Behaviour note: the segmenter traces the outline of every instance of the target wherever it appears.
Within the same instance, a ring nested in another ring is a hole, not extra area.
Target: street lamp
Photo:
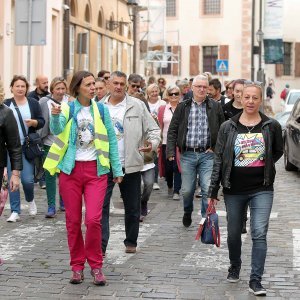
[[[136,0],[128,0],[127,4],[128,12],[130,18],[133,24],[133,43],[134,41],[133,50],[133,73],[136,73],[136,67],[137,61],[136,63],[137,49],[137,26],[136,17],[138,4]]]

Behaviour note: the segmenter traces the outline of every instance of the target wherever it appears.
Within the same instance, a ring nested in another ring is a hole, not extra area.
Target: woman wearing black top
[[[12,80],[10,85],[11,91],[14,97],[10,99],[6,99],[4,102],[13,112],[16,121],[18,125],[19,135],[21,143],[23,146],[25,139],[20,121],[16,108],[17,107],[20,112],[25,129],[26,134],[33,133],[44,126],[45,121],[42,115],[41,109],[38,101],[32,98],[27,98],[27,93],[29,88],[29,84],[26,78],[21,75],[15,75]],[[29,215],[34,216],[37,214],[37,208],[34,199],[34,161],[28,161],[23,152],[22,154],[23,169],[21,172],[21,179],[26,201],[28,202],[29,210]],[[9,190],[9,194],[11,209],[11,216],[6,220],[9,222],[15,222],[20,219],[19,215],[21,211],[20,196],[20,191]],[[8,160],[7,170],[9,179],[13,175],[10,161]]]
[[[228,221],[227,225],[228,237],[227,241],[229,252],[230,266],[227,279],[230,282],[238,282],[241,265],[241,234],[244,209],[249,204],[251,214],[251,233],[253,244],[252,248],[251,271],[249,286],[249,290],[256,295],[266,295],[266,291],[261,284],[267,250],[267,244],[266,239],[273,200],[273,185],[275,177],[275,164],[283,154],[282,130],[280,124],[276,121],[259,112],[259,108],[262,102],[262,87],[254,83],[245,82],[242,100],[243,112],[222,123],[218,136],[215,152],[214,164],[209,193],[210,200],[217,204],[217,193],[221,182],[223,189]]]
[[[234,81],[233,86],[233,99],[227,103],[223,106],[222,106],[225,118],[225,120],[229,120],[229,118],[230,118],[241,112],[242,112],[243,108],[241,102],[245,79],[238,79]]]

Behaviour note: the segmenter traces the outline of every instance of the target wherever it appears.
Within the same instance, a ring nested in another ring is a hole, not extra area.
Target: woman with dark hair
[[[228,282],[238,282],[242,263],[241,256],[241,248],[242,244],[241,237],[245,207],[249,204],[252,242],[251,272],[248,290],[256,295],[266,295],[266,290],[261,284],[267,250],[267,234],[274,196],[275,164],[283,154],[282,130],[280,125],[275,119],[270,119],[259,111],[262,100],[262,86],[254,82],[246,82],[244,86],[241,104],[243,108],[243,112],[236,115],[222,124],[220,128],[214,153],[214,163],[209,192],[210,200],[217,204],[217,196],[220,183],[222,184],[227,214],[227,228],[228,236],[227,240],[229,252],[230,265],[227,278]]]
[[[243,108],[241,103],[244,85],[245,80],[243,79],[237,79],[239,80],[235,80],[232,87],[233,87],[233,96],[232,100],[227,103],[222,107],[224,112],[225,120],[227,120],[232,117],[241,112],[242,112]]]
[[[12,111],[7,106],[3,104],[4,97],[4,93],[2,83],[0,80],[0,184],[2,184],[3,176],[7,161],[7,152],[8,150],[10,160],[11,170],[12,168],[10,180],[9,187],[12,192],[18,190],[20,182],[20,172],[22,169],[22,151],[19,134],[18,126]],[[0,265],[3,264],[3,260],[0,257]]]
[[[62,77],[56,77],[51,81],[50,88],[50,92],[51,94],[41,98],[39,102],[41,107],[42,113],[45,120],[45,124],[43,128],[39,131],[40,136],[43,142],[44,157],[45,159],[47,155],[51,146],[55,140],[55,136],[50,130],[50,119],[52,104],[60,104],[63,102],[68,102],[68,98],[64,96],[66,96],[67,90],[68,88],[66,80]],[[52,175],[46,170],[45,171],[46,190],[48,206],[47,212],[45,215],[46,218],[52,218],[56,216],[56,174]],[[60,195],[60,210],[63,211],[65,210],[63,201]]]
[[[161,77],[160,78],[159,77],[157,81],[159,88],[159,94],[161,98],[162,99],[163,99],[163,95],[166,89],[166,83],[167,83],[165,79],[166,78]]]
[[[21,143],[23,146],[25,139],[23,132],[21,122],[24,124],[26,134],[35,133],[36,131],[44,126],[45,121],[42,115],[41,109],[38,101],[32,98],[26,98],[29,86],[27,79],[23,76],[19,75],[15,75],[12,80],[10,85],[11,91],[14,97],[4,101],[5,104],[12,109],[16,121],[18,125],[19,135]],[[37,208],[34,199],[34,161],[29,161],[22,152],[23,169],[21,173],[21,180],[25,196],[25,200],[29,203],[29,215],[34,216],[37,214]],[[11,210],[11,215],[7,220],[7,222],[15,222],[20,219],[19,215],[21,211],[20,196],[20,190],[14,191],[9,188],[9,194]],[[12,175],[12,167],[8,159],[7,172],[10,179]],[[21,121],[18,112],[18,110],[21,116]]]
[[[52,175],[60,171],[59,180],[59,189],[65,205],[68,242],[71,260],[70,264],[73,272],[69,283],[80,284],[84,278],[83,271],[86,260],[90,266],[94,285],[105,285],[106,279],[102,272],[103,259],[101,247],[102,233],[101,223],[103,204],[107,186],[107,176],[111,166],[115,182],[120,183],[123,175],[118,153],[117,141],[108,110],[102,103],[91,100],[94,96],[95,90],[95,79],[92,73],[85,71],[80,71],[74,74],[70,84],[70,92],[76,99],[68,104],[62,102],[61,104],[52,103],[50,123],[50,131],[57,136],[50,149],[43,167]],[[84,241],[81,228],[82,218],[82,196],[84,196],[85,208],[85,218],[86,232]]]

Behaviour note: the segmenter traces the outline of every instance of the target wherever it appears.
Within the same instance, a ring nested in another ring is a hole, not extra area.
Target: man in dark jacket
[[[193,209],[193,201],[197,177],[199,175],[202,197],[201,213],[204,217],[207,207],[207,195],[210,182],[210,178],[213,166],[213,153],[217,138],[218,133],[220,126],[224,121],[224,117],[221,104],[207,97],[208,81],[207,77],[203,75],[198,75],[193,81],[192,87],[193,97],[179,104],[175,111],[168,131],[167,144],[167,158],[170,160],[174,159],[176,146],[179,147],[181,154],[180,160],[182,173],[182,192],[184,203],[183,225],[188,228],[192,222],[191,216]]]
[[[36,81],[35,82],[36,88],[35,90],[30,92],[28,95],[29,98],[33,98],[37,100],[38,101],[43,97],[47,96],[49,94],[48,89],[48,79],[47,77],[43,75],[40,75],[36,77]]]

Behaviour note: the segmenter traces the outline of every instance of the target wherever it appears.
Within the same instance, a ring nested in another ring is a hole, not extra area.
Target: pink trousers
[[[69,249],[70,253],[70,264],[73,271],[83,270],[86,259],[91,269],[102,268],[103,260],[101,247],[102,235],[101,221],[103,204],[107,186],[107,175],[97,176],[97,165],[96,161],[92,161],[82,162],[76,161],[75,166],[70,175],[61,172],[59,176],[59,184],[60,194],[64,200],[66,217],[66,225]],[[84,240],[81,226],[82,224],[82,200],[83,196],[85,204],[85,227],[86,225],[85,242]]]

